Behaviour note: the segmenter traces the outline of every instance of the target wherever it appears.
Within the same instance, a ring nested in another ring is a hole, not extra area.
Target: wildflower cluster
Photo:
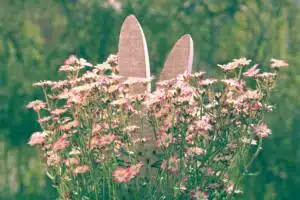
[[[274,108],[270,103],[270,94],[275,84],[278,69],[289,65],[284,61],[273,59],[271,66],[275,72],[261,72],[257,65],[249,66],[252,61],[245,58],[236,59],[226,65],[219,65],[226,75],[220,79],[205,78],[205,73],[182,74],[171,80],[158,82],[155,91],[136,94],[135,89],[142,85],[146,86],[151,80],[133,77],[125,78],[118,74],[118,62],[116,56],[112,56],[103,64],[93,65],[82,59],[71,55],[58,70],[66,74],[66,80],[56,81],[43,81],[33,84],[42,88],[45,95],[45,101],[36,100],[27,105],[37,113],[39,123],[43,131],[35,133],[31,136],[29,144],[38,148],[47,167],[47,174],[52,180],[57,188],[62,199],[221,199],[241,194],[241,179],[246,176],[253,162],[262,148],[262,140],[271,135],[271,131],[263,120],[266,112],[271,112]],[[144,161],[141,149],[151,149],[152,156]],[[144,138],[144,132],[150,132],[155,140]]]

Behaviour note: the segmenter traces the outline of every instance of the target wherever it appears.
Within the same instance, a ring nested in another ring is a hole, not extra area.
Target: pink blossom
[[[159,147],[163,147],[167,148],[169,145],[170,144],[172,143],[172,134],[163,133],[159,135],[159,139],[157,141],[157,146]]]
[[[211,85],[215,83],[217,83],[217,79],[206,79],[198,81],[198,84],[201,86],[207,86]]]
[[[240,66],[246,66],[250,64],[251,60],[247,60],[246,58],[238,58],[240,59],[235,59],[231,62],[227,64],[223,65],[217,65],[220,67],[225,71],[231,71],[239,67]]]
[[[60,164],[61,162],[61,157],[56,153],[52,151],[48,151],[50,152],[47,152],[47,165],[52,166],[56,166]]]
[[[254,133],[258,136],[264,138],[269,136],[270,134],[271,136],[271,131],[265,123],[259,123],[261,124],[253,125],[253,127]]]
[[[46,136],[45,135],[43,132],[36,132],[32,134],[28,143],[29,145],[33,146],[37,145],[41,145],[45,143]]]
[[[53,151],[57,152],[58,151],[64,150],[68,145],[69,147],[70,142],[71,141],[67,140],[67,136],[66,135],[62,135],[53,145],[52,147]]]
[[[68,57],[64,62],[65,65],[74,65],[78,59],[75,55],[72,55]]]
[[[187,148],[186,153],[188,156],[201,155],[205,155],[206,152],[207,151],[199,147],[189,147],[191,148]]]
[[[288,67],[289,65],[286,61],[272,58],[271,61],[271,68],[278,69],[282,67]]]
[[[180,161],[176,155],[173,155],[168,158],[170,159],[167,159],[163,160],[162,165],[161,163],[161,168],[162,170],[166,170],[166,169],[171,172],[173,173],[177,173],[179,170],[179,163]]]
[[[68,110],[65,108],[58,108],[53,110],[52,109],[51,114],[56,115],[60,115],[66,112]]]
[[[119,183],[127,183],[131,180],[130,177],[129,169],[128,168],[118,167],[113,173],[114,180]]]
[[[44,102],[40,100],[36,100],[34,101],[30,101],[32,102],[28,103],[26,107],[28,108],[32,108],[35,112],[39,112],[41,109],[45,108],[47,104]]]
[[[78,165],[80,161],[79,160],[78,158],[69,158],[66,160],[65,161],[66,166]]]
[[[76,167],[73,171],[73,172],[75,175],[80,174],[86,173],[90,171],[90,170],[89,166],[85,165],[83,165]]]
[[[242,74],[246,77],[253,77],[257,75],[259,73],[260,69],[257,69],[258,65],[259,64],[255,64],[254,66],[247,71]]]
[[[191,199],[196,200],[208,200],[209,196],[208,197],[208,193],[204,192],[199,188],[201,187],[197,187],[196,189],[190,191],[190,193]]]

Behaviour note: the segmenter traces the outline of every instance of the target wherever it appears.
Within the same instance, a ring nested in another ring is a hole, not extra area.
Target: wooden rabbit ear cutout
[[[149,61],[148,50],[146,40],[141,26],[135,16],[131,15],[124,20],[121,30],[119,41],[119,50],[118,54],[120,75],[126,77],[124,78],[133,77],[150,78],[150,66]],[[145,175],[148,170],[149,172],[149,167],[152,163],[153,157],[152,153],[155,148],[155,137],[150,125],[148,121],[144,120],[143,119],[141,123],[141,117],[137,115],[134,115],[131,124],[137,125],[141,127],[139,131],[132,137],[135,139],[141,139],[144,137],[149,139],[146,142],[140,145],[137,150],[139,151],[139,159],[144,163],[145,167],[142,169],[141,174]],[[146,86],[140,85],[135,86],[132,91],[134,94],[138,94],[146,92],[151,92],[151,83]]]
[[[142,29],[137,19],[134,15],[130,15],[123,22],[120,34],[119,41],[119,50],[118,54],[120,75],[126,77],[131,77],[150,78],[150,68],[148,50],[146,40]],[[143,93],[146,91],[150,92],[151,88],[151,83],[146,86],[139,85],[134,89],[134,93],[138,94],[139,93]]]
[[[193,58],[194,50],[192,37],[188,34],[183,36],[176,42],[176,43],[169,54],[167,58],[160,76],[160,81],[173,79],[174,78],[178,75],[183,73],[186,72],[190,74],[192,71]]]

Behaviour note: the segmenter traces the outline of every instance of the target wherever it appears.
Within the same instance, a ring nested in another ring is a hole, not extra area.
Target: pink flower
[[[253,128],[255,134],[260,137],[264,138],[269,136],[270,134],[271,136],[271,131],[265,123],[259,123],[261,124],[254,125]]]
[[[169,145],[170,144],[172,143],[172,134],[170,134],[162,133],[159,137],[159,139],[157,141],[157,146],[159,147],[163,147],[167,148]]]
[[[253,77],[257,75],[259,73],[260,69],[257,69],[258,65],[259,64],[255,64],[254,66],[247,71],[242,74],[246,77]]]
[[[265,72],[263,73],[259,74],[256,76],[263,79],[268,78],[272,78],[276,76],[276,73]]]
[[[33,136],[31,136],[29,141],[28,144],[32,146],[39,145],[41,145],[45,143],[45,134],[41,132],[36,132],[31,135]]]
[[[69,147],[70,141],[67,140],[67,135],[62,135],[53,145],[52,147],[53,151],[57,152],[58,151],[64,150],[68,145]]]
[[[61,161],[61,157],[56,153],[52,151],[51,151],[47,153],[47,165],[51,166],[55,166],[59,165]]]
[[[66,112],[68,110],[65,108],[58,108],[53,110],[52,109],[51,114],[56,115],[60,115]]]
[[[201,187],[197,187],[196,189],[190,191],[190,193],[191,199],[196,200],[208,200],[208,193],[204,192],[199,188]]]
[[[36,101],[30,101],[32,102],[28,103],[26,107],[28,108],[32,108],[35,112],[38,112],[42,109],[46,107],[46,103],[42,101],[38,100],[34,100]]]
[[[68,57],[64,62],[65,65],[74,65],[78,59],[75,55],[72,55]]]
[[[121,167],[118,167],[113,173],[114,180],[119,183],[127,183],[137,176],[138,175],[140,170],[143,166],[143,164],[144,163],[140,162],[135,165],[133,165],[130,167],[125,168]]]
[[[166,170],[166,169],[171,172],[173,173],[177,173],[179,170],[179,161],[180,161],[176,155],[173,155],[168,159],[163,160],[162,165],[161,163],[161,168],[162,170]]]
[[[207,151],[199,147],[189,147],[191,148],[187,148],[186,152],[188,156],[201,155],[205,155],[206,152]]]
[[[80,122],[76,120],[73,120],[73,121],[66,123],[68,124],[62,125],[58,128],[63,131],[67,131],[71,130],[71,129],[76,127],[80,125]]]
[[[198,81],[198,84],[201,86],[207,86],[211,85],[215,83],[217,83],[217,79],[204,79],[206,80],[202,80]]]
[[[110,133],[110,134],[105,135],[99,138],[98,143],[98,145],[103,146],[109,145],[110,144],[116,139],[116,135]]]
[[[53,118],[50,116],[46,117],[45,117],[38,119],[38,121],[40,124],[45,123],[51,120]]]
[[[223,65],[217,65],[225,71],[231,71],[239,67],[240,66],[246,66],[250,64],[251,60],[247,60],[246,58],[238,58],[240,59],[235,59],[231,62],[227,64]]]
[[[89,166],[85,165],[81,165],[83,166],[79,166],[74,169],[73,172],[75,175],[80,174],[86,173],[90,171],[90,170]]]
[[[66,166],[78,165],[80,161],[79,160],[78,158],[70,158],[66,160],[65,161]]]
[[[129,168],[126,168],[118,167],[113,173],[114,180],[119,183],[128,183],[130,180]]]
[[[289,65],[286,61],[282,60],[280,60],[272,58],[271,61],[271,68],[278,69],[282,67],[288,67]]]

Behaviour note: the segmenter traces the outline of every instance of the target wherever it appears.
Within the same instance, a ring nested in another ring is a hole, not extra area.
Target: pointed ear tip
[[[187,38],[192,41],[193,41],[193,39],[191,35],[190,34],[186,34],[181,37],[183,38]]]
[[[137,19],[135,15],[131,14],[132,15],[128,15],[125,20],[125,21],[128,20],[136,20],[137,22]]]

